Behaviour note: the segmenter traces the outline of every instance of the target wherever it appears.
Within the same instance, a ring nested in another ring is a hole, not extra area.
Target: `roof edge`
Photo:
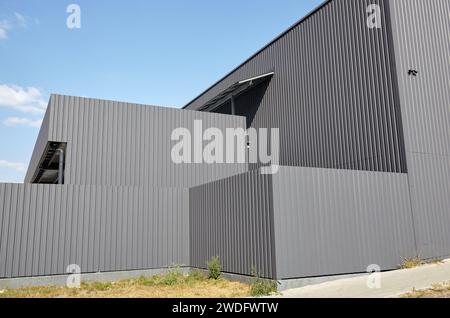
[[[112,102],[116,103],[132,105],[141,106],[160,108],[168,108],[179,109],[179,107],[173,106],[156,105],[152,104],[146,104],[135,102],[133,102],[118,100],[103,98],[90,97],[86,96],[81,96],[64,94],[56,93],[52,93],[50,96],[50,100],[53,96],[53,98],[57,97],[74,98],[89,100],[98,101]]]
[[[315,8],[310,12],[301,18],[297,21],[291,26],[276,37],[248,58],[243,62],[233,69],[220,79],[210,86],[200,94],[185,105],[181,109],[186,109],[190,105],[222,81],[247,63],[276,42],[299,25],[307,20],[319,11],[334,0],[325,0],[324,2]]]

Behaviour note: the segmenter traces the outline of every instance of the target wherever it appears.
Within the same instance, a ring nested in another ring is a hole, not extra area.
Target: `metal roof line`
[[[229,72],[205,90],[200,94],[185,105],[182,109],[185,109],[197,100],[204,95],[210,90],[221,82],[258,55],[272,45],[282,38],[288,33],[301,24],[307,20],[324,7],[330,3],[335,0],[326,0],[321,4],[314,9],[309,13],[300,19],[291,26],[286,30],[276,37],[271,41],[248,58],[243,62]]]

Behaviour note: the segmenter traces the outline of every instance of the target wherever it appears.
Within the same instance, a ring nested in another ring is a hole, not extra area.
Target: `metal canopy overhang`
[[[274,71],[266,74],[240,81],[232,85],[228,88],[212,99],[199,108],[198,110],[201,111],[211,112],[222,106],[222,105],[236,97],[255,86],[271,78],[274,74]]]

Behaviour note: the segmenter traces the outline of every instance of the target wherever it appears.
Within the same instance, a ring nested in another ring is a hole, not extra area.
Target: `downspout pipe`
[[[57,151],[59,154],[59,161],[58,178],[58,184],[61,185],[63,184],[64,180],[64,150],[62,149],[57,149]]]
[[[233,96],[231,96],[231,113],[232,115],[236,115],[235,102],[235,97]]]

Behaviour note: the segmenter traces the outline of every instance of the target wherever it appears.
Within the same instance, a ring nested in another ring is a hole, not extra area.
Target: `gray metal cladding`
[[[406,258],[418,255],[423,258],[446,257],[450,250],[450,89],[449,0],[331,0],[216,84],[182,110],[52,94],[26,178],[29,182],[48,141],[67,142],[65,186],[0,184],[0,278],[63,274],[69,264],[79,264],[83,272],[112,271],[159,268],[179,263],[205,269],[206,261],[218,255],[224,272],[252,275],[252,266],[265,278],[284,279],[365,272],[369,265],[376,264],[383,270],[394,269]],[[202,164],[175,165],[171,159],[171,134],[174,128],[185,127],[192,132],[194,120],[202,120],[203,128],[216,127],[220,129],[243,127],[280,128],[280,171],[274,175],[262,175],[259,170],[248,171],[248,165]],[[236,82],[273,71],[273,78],[236,99],[237,113],[243,117],[193,111]],[[368,4],[379,4],[382,10],[382,29],[369,29],[366,25]],[[408,70],[417,69],[419,76],[408,76]]]
[[[275,274],[273,240],[272,188],[271,177],[267,175],[261,175],[258,169],[250,172],[190,189],[190,250],[191,266],[199,268],[206,268],[206,262],[214,256],[219,256],[222,264],[222,271],[247,275],[252,275],[252,268],[256,269],[262,277],[268,277],[273,278]]]
[[[422,259],[439,258],[444,258],[450,256],[450,158],[445,156],[441,156],[425,154],[412,154],[408,155],[409,165],[412,169],[409,175],[409,180],[410,184],[417,245],[417,253]]]
[[[49,108],[47,108],[37,139],[32,155],[27,172],[25,178],[25,182],[31,182],[34,173],[37,169],[39,165],[41,158],[42,154],[46,148],[49,138],[50,112]]]
[[[450,44],[449,40],[450,28],[450,0],[396,0],[390,2],[399,88],[404,127],[410,184],[418,253],[421,258],[436,258],[448,256],[450,252],[450,132],[450,92],[449,88],[450,78]],[[418,70],[417,76],[408,76],[408,70]]]
[[[402,257],[407,258],[415,255],[414,239],[407,176],[403,174],[292,167],[281,167],[279,172],[273,176],[273,195],[277,279],[306,277],[365,272],[370,264],[378,264],[382,270],[395,269],[402,261]]]
[[[406,151],[410,152],[443,155],[450,156],[450,86],[450,43],[449,39],[450,29],[450,1],[446,0],[395,0],[390,2],[399,87],[405,132]],[[418,70],[418,76],[408,76],[408,70]]]
[[[248,167],[244,164],[174,164],[171,157],[171,151],[176,142],[171,140],[172,131],[176,128],[188,128],[193,136],[194,120],[202,120],[203,130],[211,127],[220,128],[225,135],[225,128],[245,127],[245,118],[241,117],[182,110],[170,108],[148,106],[102,100],[56,95],[52,95],[50,102],[50,121],[48,137],[49,141],[67,142],[65,177],[66,184],[113,185],[129,186],[142,185],[150,185],[160,187],[188,187],[216,180],[247,171]]]
[[[281,165],[367,170],[393,172],[406,172],[400,111],[397,96],[392,49],[389,38],[389,18],[386,0],[333,0],[326,3],[319,9],[272,43],[188,105],[186,109],[197,109],[235,82],[273,71],[274,75],[261,102],[252,122],[253,127],[280,128],[281,151],[280,160]],[[369,29],[367,25],[367,7],[371,4],[379,4],[382,12],[382,29]],[[253,108],[247,100],[236,107]]]
[[[111,187],[101,186],[0,184],[0,278],[65,274],[68,264],[79,264],[83,273],[96,272],[147,269],[168,267],[175,264],[182,265],[189,265],[189,230],[188,191],[180,189],[158,189],[146,187]]]

